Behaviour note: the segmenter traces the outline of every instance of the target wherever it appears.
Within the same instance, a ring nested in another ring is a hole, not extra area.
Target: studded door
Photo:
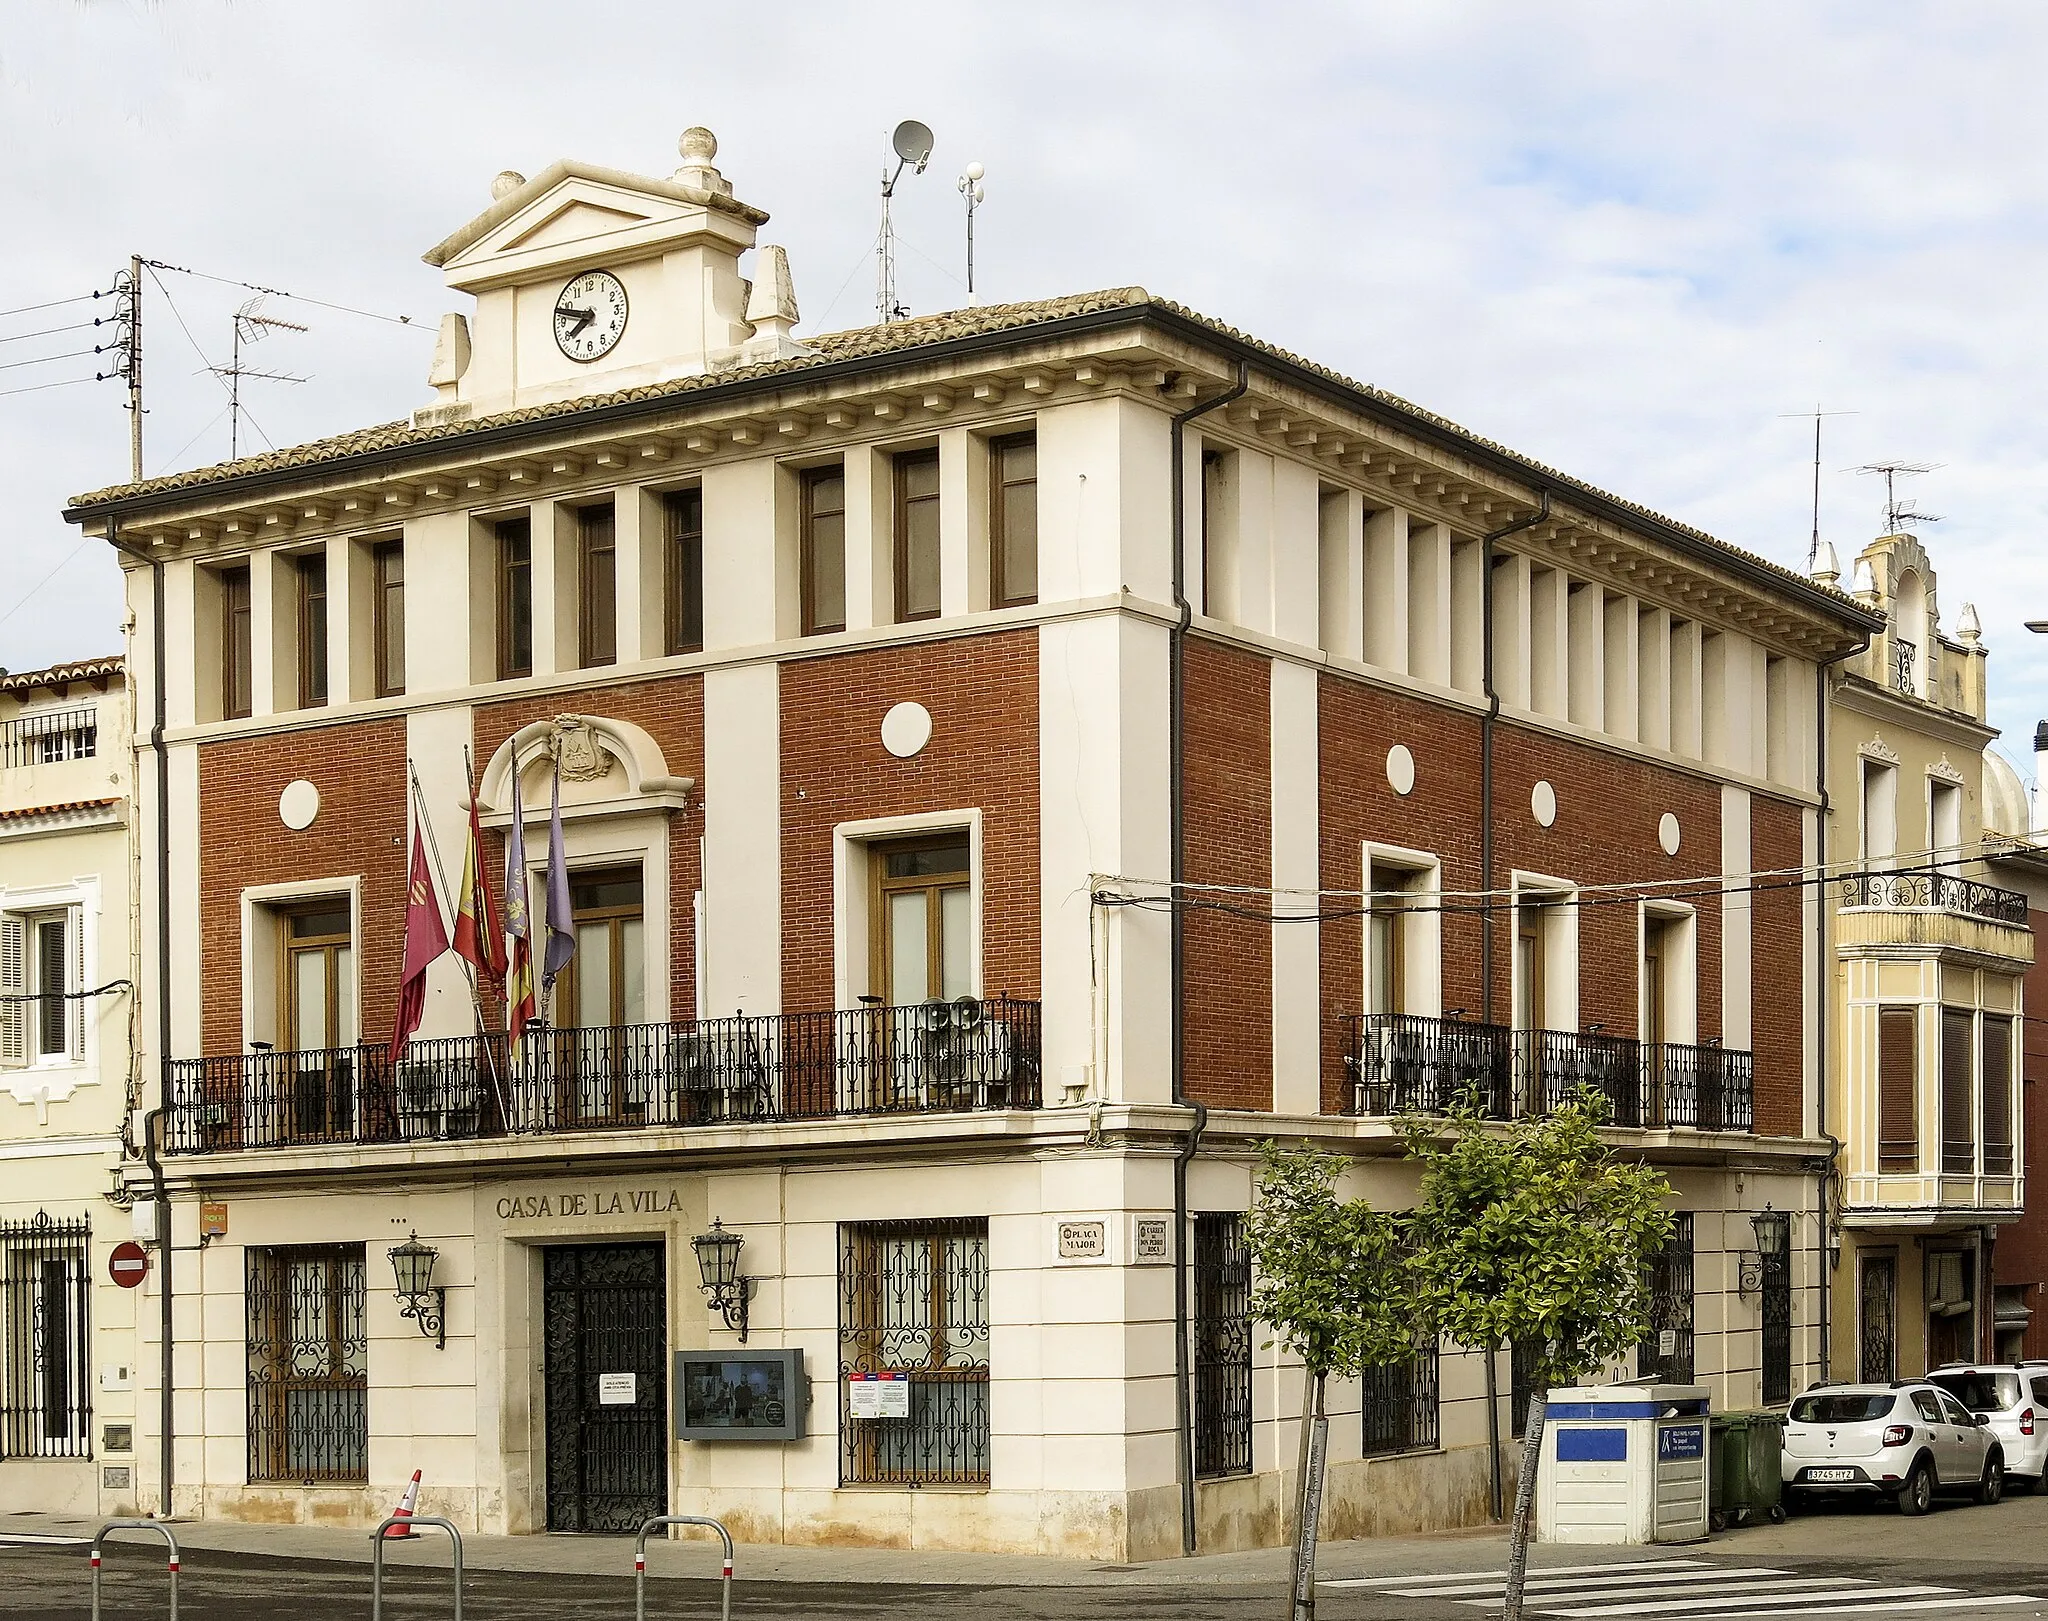
[[[659,1243],[548,1248],[544,1253],[544,1348],[547,1524],[550,1531],[627,1534],[647,1519],[667,1512],[667,1451],[665,1251]]]

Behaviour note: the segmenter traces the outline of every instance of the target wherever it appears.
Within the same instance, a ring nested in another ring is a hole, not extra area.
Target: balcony
[[[1036,1108],[1040,1101],[1040,1004],[998,999],[583,1029],[534,1029],[514,1064],[502,1036],[415,1040],[395,1067],[381,1045],[170,1061],[166,1152],[181,1154],[324,1144],[363,1145],[906,1114]]]
[[[37,712],[0,722],[0,770],[95,757],[97,750],[97,716],[93,707]]]
[[[1642,1128],[1687,1127],[1711,1132],[1753,1132],[1753,1055],[1712,1045],[1644,1044],[1627,1037],[1551,1030],[1518,1030],[1470,1021],[1409,1015],[1364,1015],[1352,1017],[1345,1060],[1350,1084],[1346,1113],[1368,1116],[1443,1113],[1461,1102],[1472,1102],[1489,1118],[1506,1120],[1547,1114],[1584,1089],[1607,1100],[1613,1125]]]
[[[1846,954],[1859,954],[1896,948],[1915,953],[1946,951],[1973,958],[1992,959],[2002,965],[2032,963],[2034,951],[2027,896],[1933,867],[1867,871],[1842,878],[1838,886],[1837,942]]]

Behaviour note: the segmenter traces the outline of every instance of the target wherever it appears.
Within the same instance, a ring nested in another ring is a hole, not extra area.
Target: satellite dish
[[[919,120],[905,120],[897,126],[891,139],[895,154],[905,163],[914,164],[921,173],[932,152],[935,138],[930,128]]]

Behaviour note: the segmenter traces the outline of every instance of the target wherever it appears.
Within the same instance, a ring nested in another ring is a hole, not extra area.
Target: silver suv
[[[1781,1473],[1790,1507],[1819,1495],[1837,1493],[1885,1496],[1894,1500],[1902,1514],[1925,1514],[1938,1491],[1968,1490],[1981,1503],[1997,1502],[2003,1493],[2005,1454],[1986,1421],[1970,1413],[1956,1397],[1926,1381],[1815,1386],[1791,1404],[1785,1431]]]
[[[1955,1396],[1970,1412],[1982,1416],[2001,1446],[2009,1482],[2018,1490],[2044,1491],[2044,1466],[2048,1466],[2048,1363],[2012,1365],[1949,1364],[1930,1373],[1926,1381]]]

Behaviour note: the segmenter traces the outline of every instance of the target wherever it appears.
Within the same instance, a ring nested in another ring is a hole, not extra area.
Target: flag
[[[414,825],[407,891],[401,985],[398,1008],[388,1055],[392,1064],[400,1063],[410,1036],[418,1028],[424,1012],[427,968],[449,950],[449,941],[434,880],[425,852],[421,829]]]
[[[452,948],[486,980],[502,982],[505,974],[504,929],[493,901],[482,862],[482,843],[478,809],[472,788],[467,836]]]
[[[575,940],[560,800],[560,762],[557,758],[553,782],[550,814],[548,863],[546,878],[546,920],[547,934],[543,965],[543,994],[551,992],[555,980],[574,956]]]
[[[531,929],[524,838],[524,821],[516,752],[512,769],[513,821],[506,847],[505,898],[507,1028],[512,1055],[517,1062],[524,1031],[536,1013],[530,940]]]

